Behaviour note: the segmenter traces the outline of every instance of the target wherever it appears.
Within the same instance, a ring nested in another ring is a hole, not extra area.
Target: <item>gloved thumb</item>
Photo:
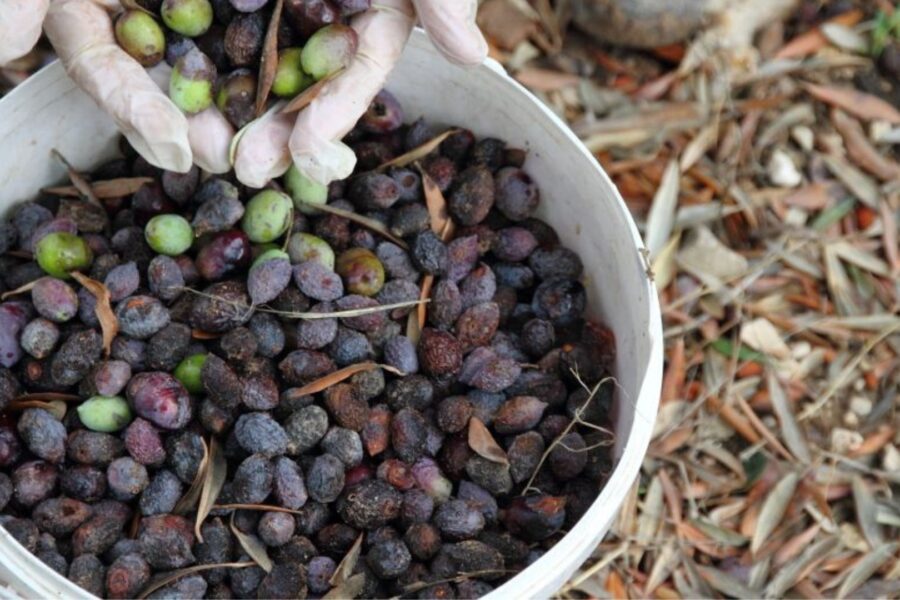
[[[123,51],[116,43],[110,17],[102,8],[89,0],[54,0],[45,20],[45,31],[71,78],[109,114],[137,152],[152,164],[164,169],[179,172],[187,172],[192,164],[192,155],[188,137],[188,122],[184,115],[157,86],[141,65]]]
[[[49,0],[0,0],[0,67],[28,53],[39,39],[43,21],[49,7]]]

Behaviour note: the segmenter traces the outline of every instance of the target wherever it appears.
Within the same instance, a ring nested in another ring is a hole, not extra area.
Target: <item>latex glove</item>
[[[340,141],[352,128],[384,85],[389,74],[399,59],[417,16],[435,45],[447,59],[457,64],[474,66],[483,62],[487,55],[487,45],[475,22],[477,0],[374,0],[372,8],[354,18],[351,24],[359,36],[358,53],[347,69],[326,85],[313,102],[296,116],[280,114],[275,109],[248,127],[237,145],[234,165],[238,179],[251,187],[259,187],[272,178],[282,175],[293,163],[312,180],[324,184],[350,176],[357,161],[352,150]]]
[[[168,81],[168,68],[163,64],[152,70],[157,82],[115,43],[110,12],[121,8],[116,0],[0,0],[0,40],[4,40],[0,63],[25,53],[37,40],[40,21],[71,78],[113,117],[122,132],[140,154],[157,167],[180,172],[188,170],[193,161],[208,172],[221,173],[230,170],[229,151],[234,130],[215,107],[186,118],[159,88]],[[400,55],[414,23],[416,10],[436,46],[451,60],[460,64],[478,64],[484,60],[488,46],[475,25],[476,0],[377,0],[372,9],[355,18],[352,24],[359,36],[359,53],[346,71],[326,85],[317,99],[298,116],[280,114],[274,109],[246,128],[236,146],[234,168],[241,183],[257,188],[287,171],[292,161],[311,178],[324,184],[350,175],[356,162],[351,150],[339,141],[362,115],[383,84]]]

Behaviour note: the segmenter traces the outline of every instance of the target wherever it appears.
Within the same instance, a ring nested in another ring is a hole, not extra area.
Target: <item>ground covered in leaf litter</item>
[[[705,61],[685,67],[684,56],[696,57],[697,45],[686,44],[635,52],[601,45],[567,27],[566,2],[489,0],[481,5],[480,23],[491,40],[493,55],[569,122],[613,178],[644,233],[664,312],[666,368],[659,418],[643,470],[610,534],[560,592],[560,597],[897,597],[900,593],[900,504],[895,497],[900,481],[900,421],[896,413],[900,380],[900,254],[897,237],[900,214],[900,72],[900,11],[891,15],[891,2],[804,1],[787,21],[767,24],[755,38],[754,47],[731,53],[706,49]]]
[[[689,46],[677,45],[645,51],[614,49],[593,42],[566,27],[566,2],[491,0],[483,3],[480,23],[492,41],[492,51],[516,77],[567,119],[614,179],[644,233],[664,311],[667,362],[660,415],[645,467],[610,535],[559,593],[560,597],[706,597],[729,596],[871,597],[900,595],[899,503],[894,496],[900,481],[900,421],[896,415],[900,353],[898,214],[900,207],[898,40],[900,21],[887,2],[804,1],[787,22],[770,24],[757,35],[751,64],[724,64],[720,57],[681,73],[678,68]],[[0,95],[52,57],[44,45],[0,73]]]

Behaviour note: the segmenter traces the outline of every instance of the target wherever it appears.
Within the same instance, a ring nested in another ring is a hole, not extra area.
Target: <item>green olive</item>
[[[303,213],[309,215],[319,214],[320,212],[308,205],[323,205],[327,203],[328,197],[328,186],[315,182],[299,171],[296,166],[292,164],[284,178],[285,187],[291,196],[297,209]]]
[[[287,250],[292,264],[298,264],[309,260],[313,260],[318,262],[329,269],[334,270],[335,262],[335,255],[334,251],[324,239],[308,233],[295,233],[289,238]]]
[[[202,384],[201,375],[201,371],[207,359],[208,354],[202,353],[198,353],[187,357],[180,362],[173,373],[174,377],[192,394],[197,394],[202,393],[204,389]]]
[[[129,424],[132,419],[132,413],[126,400],[118,396],[103,396],[99,395],[91,398],[78,406],[77,410],[79,418],[84,426],[93,431],[108,433],[119,431]]]
[[[346,290],[350,293],[366,296],[374,296],[382,289],[385,279],[385,273],[383,265],[376,255],[366,248],[352,248],[342,253],[337,259],[335,271],[342,277]]]
[[[116,39],[121,47],[144,67],[152,67],[161,61],[165,52],[165,35],[159,23],[150,14],[137,10],[127,10],[116,20],[115,29]]]
[[[303,49],[301,56],[303,70],[317,80],[327,77],[348,66],[356,53],[358,45],[358,38],[356,33],[351,27],[341,24],[332,24],[316,31],[309,39]]]
[[[149,246],[158,253],[170,256],[176,256],[185,252],[191,247],[194,238],[192,226],[185,218],[174,214],[164,214],[153,217],[145,226],[145,238]]]
[[[247,204],[241,227],[253,243],[264,243],[271,242],[283,235],[290,228],[293,205],[290,198],[283,193],[273,190],[264,190],[255,195]]]
[[[71,233],[55,232],[46,235],[40,239],[35,248],[35,257],[39,265],[48,274],[61,278],[68,278],[70,271],[88,268],[93,260],[93,253],[85,240]]]
[[[213,88],[216,77],[216,67],[209,58],[197,48],[193,48],[177,60],[172,72],[169,85],[169,95],[173,102],[183,111],[188,114],[194,114],[202,111],[212,105],[213,99]]]
[[[271,89],[272,93],[278,96],[287,98],[295,96],[313,83],[313,79],[302,70],[301,61],[302,48],[287,48],[280,51],[274,80]]]
[[[161,14],[163,21],[167,27],[175,32],[188,37],[196,37],[201,35],[209,29],[212,23],[214,14],[209,0],[163,0],[161,8]]]

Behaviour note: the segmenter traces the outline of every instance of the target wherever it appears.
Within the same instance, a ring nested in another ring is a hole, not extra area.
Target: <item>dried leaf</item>
[[[17,399],[12,401],[7,405],[6,410],[13,411],[19,411],[31,408],[38,408],[43,409],[51,413],[56,419],[61,420],[66,416],[67,408],[65,402],[58,400],[42,401],[44,400],[21,400]]]
[[[814,28],[796,37],[779,50],[774,58],[791,58],[802,57],[816,52],[822,48],[827,44],[827,39],[819,28]],[[833,17],[824,23],[829,24],[834,24],[846,26],[852,26],[859,22],[863,17],[862,11],[854,9]]]
[[[393,167],[405,167],[425,157],[439,147],[440,144],[450,136],[458,131],[457,129],[450,129],[419,146],[379,166],[377,170],[381,171]]]
[[[8,291],[0,295],[0,301],[3,301],[10,297],[21,294],[29,292],[33,289],[37,282],[37,280],[34,280],[23,285],[13,290]]]
[[[695,566],[703,578],[708,584],[718,591],[728,596],[738,598],[746,598],[750,599],[758,597],[759,593],[749,588],[737,579],[728,575],[721,570],[700,565]]]
[[[867,53],[869,45],[867,41],[861,34],[854,30],[841,24],[833,23],[823,23],[820,28],[824,36],[834,45],[844,50],[861,54]]]
[[[645,547],[651,544],[656,537],[662,524],[664,515],[664,504],[663,489],[660,479],[657,475],[651,481],[644,496],[642,509],[637,521],[637,530],[635,534],[635,541],[641,547]]]
[[[444,229],[451,220],[448,213],[446,201],[439,187],[421,166],[417,165],[421,175],[426,204],[429,214],[431,228],[434,233],[443,237]]]
[[[329,82],[344,72],[344,68],[341,69],[330,75],[320,80],[306,89],[287,103],[279,112],[283,114],[297,112],[304,109],[315,100]]]
[[[812,460],[811,454],[805,436],[796,419],[791,406],[774,372],[770,370],[768,374],[767,384],[770,400],[781,427],[782,436],[787,447],[796,458],[803,464],[810,464]]]
[[[111,307],[110,292],[103,283],[92,279],[74,270],[70,275],[91,293],[96,299],[95,313],[101,326],[104,352],[107,357],[110,355],[112,343],[119,331],[119,323]]]
[[[802,86],[813,96],[822,101],[845,110],[850,113],[867,120],[882,120],[894,124],[900,123],[900,111],[887,102],[875,96],[847,87],[839,87],[819,85],[811,83],[803,83]]]
[[[469,418],[468,433],[468,444],[471,449],[479,455],[493,462],[505,465],[510,465],[506,454],[496,441],[488,429],[481,420],[474,416]]]
[[[770,599],[783,598],[785,593],[815,564],[825,560],[831,552],[840,546],[840,541],[837,537],[829,536],[810,546],[796,559],[778,570],[767,586],[765,592],[765,598]]]
[[[51,401],[73,402],[80,401],[83,399],[79,395],[54,392],[36,392],[21,395],[15,398],[14,402],[40,401],[53,402]]]
[[[655,194],[647,221],[645,237],[645,244],[650,253],[651,259],[655,257],[668,241],[671,235],[679,193],[679,168],[677,160],[671,160],[666,168],[659,186]]]
[[[890,277],[890,267],[886,262],[872,254],[864,251],[847,241],[839,241],[828,244],[829,247],[834,253],[845,261],[880,276],[886,277]]]
[[[877,547],[855,564],[848,574],[838,590],[836,597],[840,599],[846,597],[859,587],[862,583],[866,581],[883,565],[891,558],[900,546],[900,543],[894,542]]]
[[[743,343],[757,351],[781,359],[788,359],[791,355],[790,349],[784,341],[781,334],[770,321],[761,317],[743,324],[740,331],[740,338]]]
[[[339,585],[333,588],[323,596],[323,600],[343,600],[355,598],[362,592],[365,585],[366,577],[365,573],[359,573],[350,577]]]
[[[738,533],[725,528],[714,525],[702,519],[689,519],[688,522],[698,529],[705,535],[716,542],[723,545],[729,546],[740,547],[746,545],[748,541],[746,537]]]
[[[877,505],[872,493],[866,484],[860,476],[854,476],[852,482],[852,489],[856,510],[857,519],[861,530],[871,548],[876,549],[884,543],[884,538],[877,520]]]
[[[578,86],[581,81],[580,77],[576,75],[556,70],[536,67],[527,67],[515,73],[514,77],[518,82],[532,90],[543,92],[550,92],[560,90],[564,88]]]
[[[274,505],[260,504],[236,503],[228,503],[226,504],[219,504],[211,506],[211,510],[243,510],[269,512],[282,512],[292,514],[303,514],[302,511],[290,509],[283,507]]]
[[[245,562],[236,562],[205,564],[190,566],[167,574],[153,581],[136,596],[136,600],[142,600],[146,598],[155,591],[183,577],[204,571],[223,568],[244,568],[256,566],[256,562],[247,561]]]
[[[261,116],[265,110],[267,99],[274,81],[278,64],[278,33],[284,0],[276,0],[264,40],[257,84],[255,112],[257,117]]]
[[[199,500],[195,522],[195,534],[200,543],[204,542],[201,531],[201,527],[213,506],[225,482],[227,475],[227,460],[223,450],[215,437],[211,437],[209,444],[209,453]]]
[[[117,198],[132,195],[145,185],[154,181],[152,177],[131,177],[127,178],[119,178],[110,180],[93,182],[89,185],[95,197],[99,199],[104,199]],[[42,192],[53,195],[64,197],[79,197],[82,195],[75,186],[60,186],[54,187],[43,188]]]
[[[427,305],[423,303],[419,304],[415,314],[417,330],[416,341],[421,334],[421,330],[424,328],[427,316]],[[428,274],[422,277],[422,280],[420,296],[420,301],[423,301],[429,298],[435,279],[434,275]]]
[[[357,564],[360,554],[364,534],[361,533],[336,568],[333,574],[329,580],[330,585],[334,587],[340,586],[348,580],[352,574]]]
[[[823,160],[830,171],[859,199],[869,207],[876,208],[880,197],[880,193],[877,185],[873,180],[842,158],[832,155],[823,155]]]
[[[648,576],[643,592],[645,597],[654,597],[653,593],[669,576],[679,560],[679,556],[676,550],[676,541],[673,539],[669,539],[658,553]]]
[[[720,289],[723,283],[743,275],[749,269],[749,263],[745,257],[724,245],[712,232],[708,227],[700,226],[691,231],[677,256],[677,261],[683,269],[696,276],[714,290]]]
[[[701,129],[698,133],[685,148],[681,156],[679,167],[682,173],[686,172],[697,163],[717,141],[718,137],[718,123],[711,123]]]
[[[843,138],[847,153],[850,158],[859,168],[864,169],[883,180],[888,181],[900,179],[900,164],[892,160],[885,154],[881,153],[871,145],[868,138],[859,123],[840,110],[834,108],[831,113],[831,118],[836,128]]]
[[[53,149],[50,153],[61,162],[66,167],[68,175],[73,185],[82,197],[96,205],[101,205],[99,201],[93,192],[89,183],[57,150]]]
[[[392,234],[384,224],[374,219],[366,217],[360,214],[334,207],[326,204],[325,205],[304,203],[310,208],[335,215],[352,221],[386,238],[404,249],[408,249],[408,245],[403,240]]]
[[[412,342],[416,346],[421,336],[421,331],[422,329],[419,325],[419,315],[417,310],[409,313],[407,318],[406,335]]]
[[[191,335],[193,339],[202,340],[212,340],[220,338],[223,334],[207,332],[197,329],[192,329]]]
[[[771,533],[775,531],[786,511],[799,482],[799,477],[795,472],[790,472],[781,479],[772,489],[762,506],[755,531],[751,543],[751,551],[754,555],[768,539]]]
[[[207,471],[209,468],[209,448],[206,441],[201,438],[201,442],[203,446],[203,455],[193,482],[188,490],[177,503],[172,512],[175,514],[183,515],[193,510],[199,499],[203,489]]]
[[[403,308],[407,308],[430,302],[428,299],[424,299],[369,307],[358,309],[353,309],[324,313],[302,312],[283,311],[268,309],[256,308],[261,312],[265,312],[277,315],[284,318],[290,318],[304,320],[319,320],[323,319],[356,317]]]
[[[513,50],[539,30],[538,15],[529,4],[507,0],[487,0],[479,6],[477,16],[477,23],[488,39],[497,46],[505,50]]]
[[[314,381],[303,386],[296,391],[297,395],[308,395],[321,392],[330,387],[345,380],[358,373],[372,370],[377,368],[381,368],[397,375],[404,375],[400,371],[388,365],[383,365],[373,362],[364,362],[348,366],[328,374]]]
[[[267,553],[266,547],[257,537],[246,534],[236,527],[234,521],[234,513],[231,514],[230,527],[239,544],[246,554],[250,556],[258,566],[268,573],[272,570],[273,564]]]

